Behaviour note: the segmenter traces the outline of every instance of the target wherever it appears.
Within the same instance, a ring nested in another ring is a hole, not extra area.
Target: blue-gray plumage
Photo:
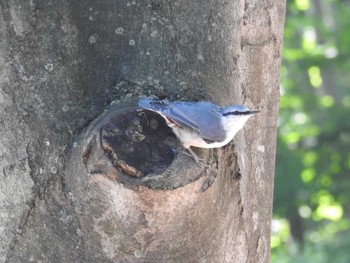
[[[166,121],[180,140],[185,148],[187,148],[197,163],[201,163],[190,147],[212,148],[221,147],[225,145],[232,140],[235,135],[243,126],[250,116],[251,116],[259,111],[252,111],[247,107],[240,105],[234,105],[222,108],[215,104],[208,102],[188,102],[161,100],[153,100],[146,98],[139,99],[139,107],[148,110],[154,111],[161,115]]]

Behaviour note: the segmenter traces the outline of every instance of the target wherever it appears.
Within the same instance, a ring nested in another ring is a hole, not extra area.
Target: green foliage
[[[283,61],[281,69],[281,95],[278,144],[277,149],[274,215],[272,230],[272,262],[350,262],[350,255],[345,248],[350,247],[350,225],[349,221],[350,207],[349,201],[350,197],[350,88],[350,33],[350,1],[332,0],[295,0],[288,3],[284,40]]]

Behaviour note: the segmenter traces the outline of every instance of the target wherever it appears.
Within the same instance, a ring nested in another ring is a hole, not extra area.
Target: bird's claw
[[[210,166],[205,162],[206,160],[202,158],[200,158],[195,154],[191,148],[188,148],[189,153],[182,151],[181,153],[187,156],[192,157],[194,161],[195,161],[197,165],[201,167],[206,166]]]

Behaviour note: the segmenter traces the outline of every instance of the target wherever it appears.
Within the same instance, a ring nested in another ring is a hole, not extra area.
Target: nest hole
[[[100,133],[102,146],[112,160],[113,164],[129,175],[136,177],[143,177],[149,174],[159,174],[165,171],[170,165],[175,158],[178,141],[175,135],[167,125],[164,119],[158,114],[154,112],[145,110],[131,110],[119,114],[111,118],[102,128]]]

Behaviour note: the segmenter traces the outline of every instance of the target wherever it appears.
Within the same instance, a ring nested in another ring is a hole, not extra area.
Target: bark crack
[[[19,243],[20,242],[20,238],[23,236],[22,234],[29,221],[30,216],[32,216],[33,212],[36,207],[35,201],[37,196],[35,194],[34,196],[30,202],[28,203],[29,207],[26,214],[25,215],[22,223],[19,225],[14,234],[14,236],[9,246],[9,248],[6,256],[5,263],[9,262],[9,261],[15,254],[16,247]]]

